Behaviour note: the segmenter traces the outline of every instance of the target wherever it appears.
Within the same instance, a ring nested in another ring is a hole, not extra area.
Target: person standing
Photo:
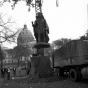
[[[27,66],[26,67],[27,76],[29,76],[31,67],[31,62],[28,62]]]
[[[15,77],[16,75],[16,68],[13,68],[13,73]]]
[[[19,77],[21,74],[21,67],[19,65],[18,69]]]
[[[7,72],[7,68],[4,68],[4,76],[6,77]]]
[[[26,69],[27,75],[28,77],[30,70],[30,68],[28,67]]]
[[[4,78],[4,68],[1,68],[1,77]]]
[[[10,80],[10,68],[8,68],[7,76],[7,80]]]

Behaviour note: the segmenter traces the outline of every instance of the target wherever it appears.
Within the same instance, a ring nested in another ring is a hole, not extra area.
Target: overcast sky
[[[56,0],[43,0],[43,6],[42,8],[43,14],[49,26],[49,30],[50,32],[49,36],[50,38],[50,42],[51,42],[58,39],[63,38],[69,38],[73,39],[80,38],[78,37],[84,35],[87,29],[88,29],[87,26],[88,25],[87,18],[87,8],[88,0],[59,0],[59,7],[56,7]],[[30,13],[29,11],[28,13],[28,7],[27,7],[25,2],[23,1],[24,2],[19,2],[16,6],[14,10],[11,10],[10,4],[9,3],[5,3],[3,7],[0,7],[0,12],[3,11],[1,12],[6,13],[11,16],[12,16],[12,18],[16,21],[17,25],[18,26],[22,28],[24,24],[27,24],[29,30],[33,33],[33,29],[31,23],[31,21],[35,21],[35,9],[31,9]],[[6,43],[3,45],[8,46],[8,44]],[[11,47],[14,45],[9,46]]]

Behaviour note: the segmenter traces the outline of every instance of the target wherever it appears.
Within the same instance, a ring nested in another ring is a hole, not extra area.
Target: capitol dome
[[[33,41],[34,41],[34,38],[30,30],[28,30],[27,25],[24,25],[24,27],[19,34],[17,40],[17,45],[23,45],[28,44]]]

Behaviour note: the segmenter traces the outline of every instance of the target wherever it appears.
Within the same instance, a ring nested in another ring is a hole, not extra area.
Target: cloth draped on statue
[[[32,71],[31,69],[32,72],[31,73],[36,75],[37,74],[40,78],[44,77],[48,77],[53,75],[53,72],[51,67],[50,60],[48,56],[36,56],[31,58],[31,62],[32,66],[31,64],[32,68],[31,66]]]

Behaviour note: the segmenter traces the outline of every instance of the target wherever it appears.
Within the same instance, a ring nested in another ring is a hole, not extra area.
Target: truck
[[[69,76],[72,81],[79,81],[86,77],[88,77],[88,40],[83,40],[79,39],[77,40],[72,40],[66,44],[59,48],[54,51],[53,50],[52,56],[52,60],[53,66],[55,73],[56,73],[60,76],[64,76],[65,74],[63,73],[68,73]]]

